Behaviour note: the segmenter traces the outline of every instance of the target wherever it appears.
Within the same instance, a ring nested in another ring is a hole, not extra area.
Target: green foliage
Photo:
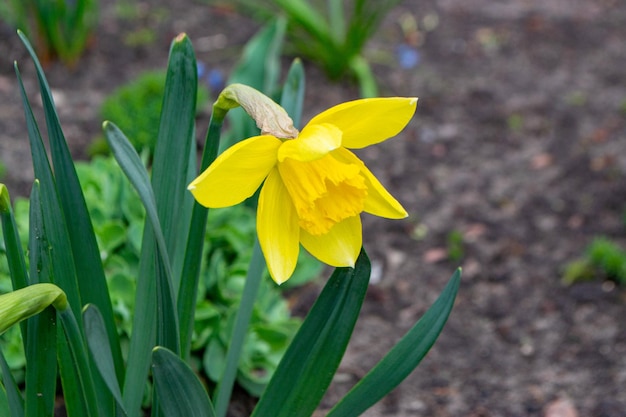
[[[447,238],[447,246],[448,256],[450,260],[455,261],[459,261],[463,258],[465,253],[464,246],[464,240],[463,233],[457,230],[455,230],[448,233]]]
[[[153,156],[157,136],[165,88],[166,72],[161,70],[147,72],[112,92],[103,102],[100,109],[100,113],[103,119],[112,121],[122,130],[138,152],[146,150]],[[103,137],[98,137],[90,147],[89,153],[93,155],[108,152],[108,147]],[[199,85],[197,96],[196,108],[201,109],[209,101],[209,93],[205,86]]]
[[[217,383],[224,363],[224,356],[232,331],[232,324],[241,296],[251,255],[250,251],[256,235],[254,210],[246,205],[210,211],[203,253],[203,264],[196,308],[192,346],[195,355],[203,359],[203,369],[210,379]],[[99,156],[88,162],[76,162],[76,168],[92,221],[105,272],[118,330],[124,341],[132,334],[132,322],[145,212],[140,200],[113,158]],[[238,371],[238,383],[254,395],[258,396],[268,381],[299,325],[299,320],[291,317],[287,304],[282,295],[282,289],[274,284],[265,272]],[[25,363],[21,337],[17,329],[12,329],[0,339],[0,345],[12,369],[20,371]],[[290,285],[303,284],[317,277],[321,271],[321,264],[303,251]],[[21,236],[28,236],[28,200],[19,198],[16,202],[15,216]],[[0,294],[11,291],[10,275],[4,255],[0,257]],[[0,245],[0,255],[4,253],[4,245]]]
[[[89,42],[97,23],[97,16],[98,0],[88,0],[63,1],[55,0],[7,0],[0,9],[0,17],[16,28],[22,30],[32,39],[36,40],[35,45],[38,53],[44,61],[57,57],[67,65],[74,66]]]
[[[240,5],[262,19],[266,19],[279,13],[287,17],[289,34],[288,41],[295,55],[308,59],[315,64],[320,65],[331,79],[338,80],[348,76],[355,77],[359,85],[362,97],[372,97],[377,95],[377,85],[368,63],[364,56],[364,49],[368,40],[373,36],[388,13],[401,0],[353,0],[349,1],[339,0],[322,1],[310,0],[237,0]]]
[[[585,256],[568,264],[565,269],[563,280],[565,283],[570,284],[581,281],[590,280],[595,278],[601,276],[614,281],[622,285],[626,285],[626,251],[619,245],[613,241],[605,237],[595,238],[585,251]]]
[[[149,398],[152,415],[188,415],[225,417],[235,377],[251,391],[260,393],[275,368],[254,415],[273,416],[311,416],[332,380],[350,338],[368,286],[370,267],[365,251],[361,253],[354,268],[337,268],[290,344],[296,323],[289,318],[287,305],[264,275],[264,258],[255,239],[248,268],[242,260],[254,234],[253,217],[247,207],[211,212],[196,203],[185,187],[196,174],[195,122],[197,79],[196,58],[189,39],[181,34],[172,43],[157,139],[150,172],[122,131],[108,120],[103,126],[110,149],[125,179],[108,159],[95,160],[88,168],[80,168],[72,160],[41,65],[25,36],[19,34],[35,63],[50,146],[45,146],[19,71],[16,67],[36,179],[28,206],[28,252],[24,249],[6,186],[0,184],[0,219],[12,290],[0,300],[0,323],[19,324],[26,356],[25,395],[21,395],[1,353],[0,412],[4,415],[52,415],[57,392],[62,392],[68,417],[113,416],[140,417],[143,399]],[[386,395],[416,367],[438,337],[453,306],[460,279],[458,270],[435,303],[386,356],[330,411],[333,416],[356,416]],[[214,107],[200,169],[206,169],[216,158],[222,124],[228,109]],[[211,398],[188,363],[190,347],[208,345],[203,356],[205,371],[219,380]],[[292,99],[302,97],[303,73],[297,69],[290,72],[285,98],[290,97],[290,114],[301,105]],[[106,289],[112,277],[128,273],[134,274],[110,292]],[[119,305],[132,312],[132,328],[124,330]],[[150,367],[154,376],[151,395],[146,393]],[[142,232],[133,229],[130,223],[143,220]],[[191,344],[187,339],[190,326],[197,330]],[[287,345],[287,350],[280,363],[277,357]],[[205,271],[200,266],[203,260],[208,261]],[[204,230],[210,224],[208,238]]]

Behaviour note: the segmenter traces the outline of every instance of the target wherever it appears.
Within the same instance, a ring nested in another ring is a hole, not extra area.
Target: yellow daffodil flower
[[[283,138],[270,134],[264,134],[243,140],[223,152],[189,187],[197,201],[206,207],[217,208],[235,205],[250,197],[264,183],[259,196],[257,219],[258,238],[271,276],[279,285],[292,275],[296,265],[300,244],[315,257],[323,262],[336,267],[354,266],[362,245],[361,212],[394,219],[405,218],[407,213],[401,205],[381,184],[358,157],[348,149],[363,148],[383,141],[399,133],[409,122],[415,111],[417,99],[396,97],[355,100],[335,106],[314,117],[295,138]]]

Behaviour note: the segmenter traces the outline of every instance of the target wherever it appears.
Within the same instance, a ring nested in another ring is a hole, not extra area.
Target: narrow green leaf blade
[[[63,215],[61,211],[55,182],[38,126],[24,88],[20,72],[15,64],[15,69],[19,84],[23,104],[35,175],[40,185],[39,197],[45,209],[42,213],[42,220],[45,224],[47,237],[51,247],[55,248],[56,255],[50,258],[50,266],[52,270],[53,282],[63,289],[74,311],[80,313],[81,305],[80,299],[70,244]]]
[[[11,411],[12,411],[9,407],[9,405],[5,388],[1,381],[1,377],[0,380],[0,415],[4,416],[11,417]],[[22,417],[22,415],[19,416]]]
[[[190,367],[170,350],[162,347],[158,347],[153,350],[152,359],[152,367],[156,391],[158,395],[163,415],[170,417],[215,417],[215,412],[206,391]]]
[[[268,94],[276,90],[280,68],[280,56],[286,28],[286,20],[283,18],[277,18],[262,28],[245,46],[240,59],[237,65],[229,77],[228,84],[238,83],[242,83]]]
[[[195,175],[195,167],[189,164],[192,152],[195,160],[195,125],[197,86],[197,72],[196,59],[190,39],[184,34],[180,34],[173,40],[170,50],[161,116],[152,169],[152,182],[159,218],[173,270],[171,286],[177,291],[179,287],[180,275],[182,268],[192,207],[194,202],[192,195],[187,190],[191,170]]]
[[[436,301],[423,316],[413,327],[363,379],[329,412],[328,417],[354,417],[358,416],[385,396],[410,374],[418,365],[435,342],[447,320],[453,306],[460,282],[461,270],[459,269],[454,274],[445,288]]]
[[[43,227],[41,240],[47,242],[46,246],[41,248],[41,252],[45,255],[40,263],[36,263],[31,260],[31,266],[36,265],[46,271],[49,280],[57,285],[66,293],[68,301],[75,315],[80,317],[81,303],[71,247],[64,218],[59,201],[55,182],[44,145],[18,69],[16,63],[14,66],[18,80],[23,104],[35,175],[41,185],[39,194],[41,199],[40,208]],[[84,403],[78,378],[77,371],[74,366],[69,349],[63,338],[60,338],[58,349],[58,359],[62,385],[66,401],[66,406],[69,415],[88,415],[88,409],[89,405]],[[30,326],[28,330],[28,338],[32,337]],[[82,320],[77,324],[82,330]],[[31,280],[33,280],[33,268],[31,268]],[[30,404],[27,394],[27,409]],[[42,363],[54,363],[48,360]]]
[[[179,350],[177,314],[174,303],[172,283],[173,279],[170,260],[158,213],[156,199],[147,172],[134,148],[120,130],[113,123],[105,122],[103,126],[107,140],[114,156],[136,190],[145,208],[149,225],[145,230],[142,248],[142,262],[152,263],[151,276],[146,279],[155,279],[156,286],[156,309],[157,337],[160,344],[177,351]],[[149,298],[144,298],[145,294],[140,294],[138,289],[136,308],[141,310]],[[153,253],[152,245],[148,246],[148,240],[155,238],[157,252]],[[148,340],[144,340],[140,343],[144,345],[142,350],[151,349]],[[135,329],[145,325],[135,319],[133,327]]]
[[[312,415],[328,387],[342,358],[356,322],[368,285],[371,267],[367,255],[362,251],[354,268],[337,268],[330,278],[288,349],[253,413],[253,417],[271,416],[280,417],[300,416],[305,417]]]
[[[0,220],[2,227],[5,244],[7,261],[11,278],[13,291],[26,287],[29,279],[24,255],[14,216],[12,211],[10,198],[8,190],[4,184],[0,184]],[[27,332],[26,327],[26,322],[20,324],[23,343],[26,343]]]
[[[25,287],[28,282],[28,274],[23,251],[12,210],[9,193],[7,188],[4,184],[0,184],[0,219],[2,227],[6,250],[8,267],[11,275],[13,289],[16,290]]]
[[[206,229],[208,209],[194,201],[183,267],[181,277],[186,277],[180,281],[177,303],[180,327],[181,356],[184,360],[189,357],[193,326],[203,247]],[[215,159],[219,149],[221,130],[224,121],[213,111],[207,133],[200,169],[202,173]]]
[[[118,382],[105,324],[101,314],[96,305],[90,304],[85,307],[83,314],[83,318],[87,343],[92,357],[101,376],[109,390],[123,411],[123,402],[120,387]]]
[[[26,342],[24,347],[26,359],[25,390],[25,408],[27,416],[49,416],[53,412],[57,375],[57,341],[56,314],[53,309],[48,308],[27,321],[27,333]],[[40,195],[40,184],[36,180],[30,194],[29,222],[30,283],[34,285],[40,283],[50,283],[49,245],[46,237]],[[38,364],[38,366],[28,366],[28,364]],[[24,291],[27,287],[19,291]]]
[[[283,89],[280,104],[287,112],[292,119],[296,128],[300,128],[302,114],[305,89],[305,77],[304,68],[300,59],[295,59],[290,67]]]
[[[157,292],[155,279],[157,250],[161,252],[161,259],[168,258],[163,235],[160,228],[154,195],[150,182],[148,174],[134,148],[122,132],[112,122],[104,122],[103,127],[105,135],[114,156],[127,177],[137,192],[146,210],[147,217],[142,240],[142,248],[136,294],[135,313],[133,320],[133,332],[130,343],[123,397],[125,408],[130,417],[138,417],[145,389],[145,385],[150,365],[150,351],[155,345],[157,329]]]
[[[75,407],[81,407],[83,411],[79,414],[74,414],[68,411],[69,416],[78,415],[89,417],[100,417],[99,402],[96,393],[86,346],[77,320],[73,313],[72,309],[68,308],[62,310],[58,310],[58,316],[60,320],[65,337],[61,339],[60,346],[65,342],[74,374],[72,376],[76,380],[72,382],[78,386],[77,396],[69,398],[66,394],[64,397],[66,405],[71,401]],[[63,386],[67,385],[64,381]]]
[[[2,377],[2,383],[6,391],[6,408],[8,412],[8,417],[24,417],[24,401],[3,354],[0,350],[0,369]],[[3,414],[2,406],[0,406],[0,415]]]
[[[44,111],[50,145],[51,155],[59,198],[65,218],[74,259],[77,278],[82,302],[95,304],[104,313],[103,317],[107,331],[118,379],[123,377],[123,361],[104,272],[93,228],[82,191],[67,143],[65,139],[55,107],[52,95],[44,73],[39,61],[31,45],[23,34],[19,33],[20,37],[25,45],[35,65],[40,86],[40,90]]]

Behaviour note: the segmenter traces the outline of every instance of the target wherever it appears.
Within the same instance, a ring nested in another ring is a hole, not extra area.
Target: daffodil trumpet
[[[317,115],[299,132],[292,126],[286,126],[283,113],[278,114],[280,130],[262,129],[262,134],[241,141],[226,150],[203,172],[188,187],[198,202],[206,207],[217,208],[235,205],[252,196],[261,185],[257,215],[257,234],[271,277],[279,284],[290,278],[296,266],[300,245],[320,261],[335,267],[354,267],[362,245],[362,230],[360,214],[364,212],[389,219],[399,219],[408,216],[406,211],[350,149],[358,149],[379,143],[398,134],[409,122],[416,110],[417,98],[392,97],[355,100],[337,105]],[[266,105],[262,114],[251,114],[259,126],[266,126],[273,113]]]

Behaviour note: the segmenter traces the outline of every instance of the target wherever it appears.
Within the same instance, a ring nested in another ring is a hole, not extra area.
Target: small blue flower
[[[220,70],[216,69],[211,69],[206,77],[207,82],[209,86],[212,91],[220,91],[224,88],[225,84],[225,79],[223,74]]]
[[[418,50],[411,46],[405,43],[399,45],[396,49],[396,53],[399,64],[401,68],[406,69],[411,69],[416,67],[420,62],[420,54]]]
[[[198,61],[197,64],[197,74],[199,79],[201,79],[205,76],[206,72],[206,65],[202,62]]]

